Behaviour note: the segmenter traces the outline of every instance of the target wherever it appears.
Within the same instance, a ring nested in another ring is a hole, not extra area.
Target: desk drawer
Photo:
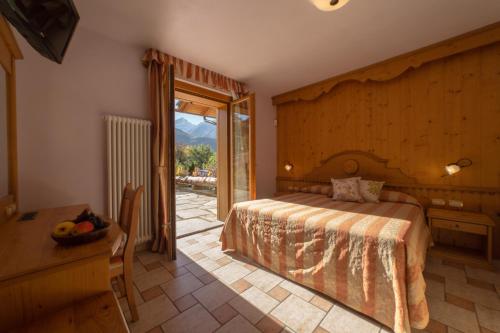
[[[440,219],[432,219],[432,226],[434,227],[470,233],[482,235],[487,235],[487,228],[486,226],[467,223],[448,220]]]

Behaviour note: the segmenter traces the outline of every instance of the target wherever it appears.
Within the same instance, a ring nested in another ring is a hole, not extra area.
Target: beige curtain
[[[152,209],[154,228],[155,232],[152,249],[155,252],[167,252],[170,259],[175,259],[175,232],[172,226],[175,218],[171,211],[175,197],[175,191],[169,191],[172,187],[170,173],[168,161],[174,158],[174,153],[169,149],[171,137],[169,133],[174,116],[169,110],[170,99],[174,97],[169,95],[169,64],[162,59],[155,50],[148,50],[144,56],[143,61],[148,73],[149,105],[152,122],[152,205]]]

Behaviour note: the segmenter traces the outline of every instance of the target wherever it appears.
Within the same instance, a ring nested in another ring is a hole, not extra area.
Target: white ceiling
[[[154,47],[173,55],[248,83],[260,91],[270,96],[389,58],[495,22],[500,20],[500,0],[352,0],[345,7],[333,12],[320,12],[306,0],[74,0],[80,13],[82,26],[117,40],[146,47]]]

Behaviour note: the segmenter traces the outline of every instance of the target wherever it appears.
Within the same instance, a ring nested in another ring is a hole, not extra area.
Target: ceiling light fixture
[[[319,10],[324,11],[333,11],[338,9],[342,7],[350,1],[348,0],[310,0]]]

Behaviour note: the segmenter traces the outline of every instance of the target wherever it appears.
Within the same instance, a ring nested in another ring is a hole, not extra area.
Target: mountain
[[[216,151],[217,146],[216,141],[216,126],[203,122],[197,125],[194,125],[182,117],[176,120],[175,127],[176,127],[175,136],[176,144],[193,145],[197,145],[202,144],[209,145],[213,151]],[[189,132],[182,130],[184,129],[179,128],[178,123],[184,128],[188,128],[192,125],[192,130]],[[204,127],[204,124],[209,125]]]
[[[210,138],[215,139],[216,137],[216,126],[205,122],[201,122],[195,127],[191,130],[187,131],[192,137],[201,138]]]
[[[179,118],[175,120],[175,128],[179,129],[186,133],[190,133],[192,130],[196,128],[196,126],[184,118]]]

